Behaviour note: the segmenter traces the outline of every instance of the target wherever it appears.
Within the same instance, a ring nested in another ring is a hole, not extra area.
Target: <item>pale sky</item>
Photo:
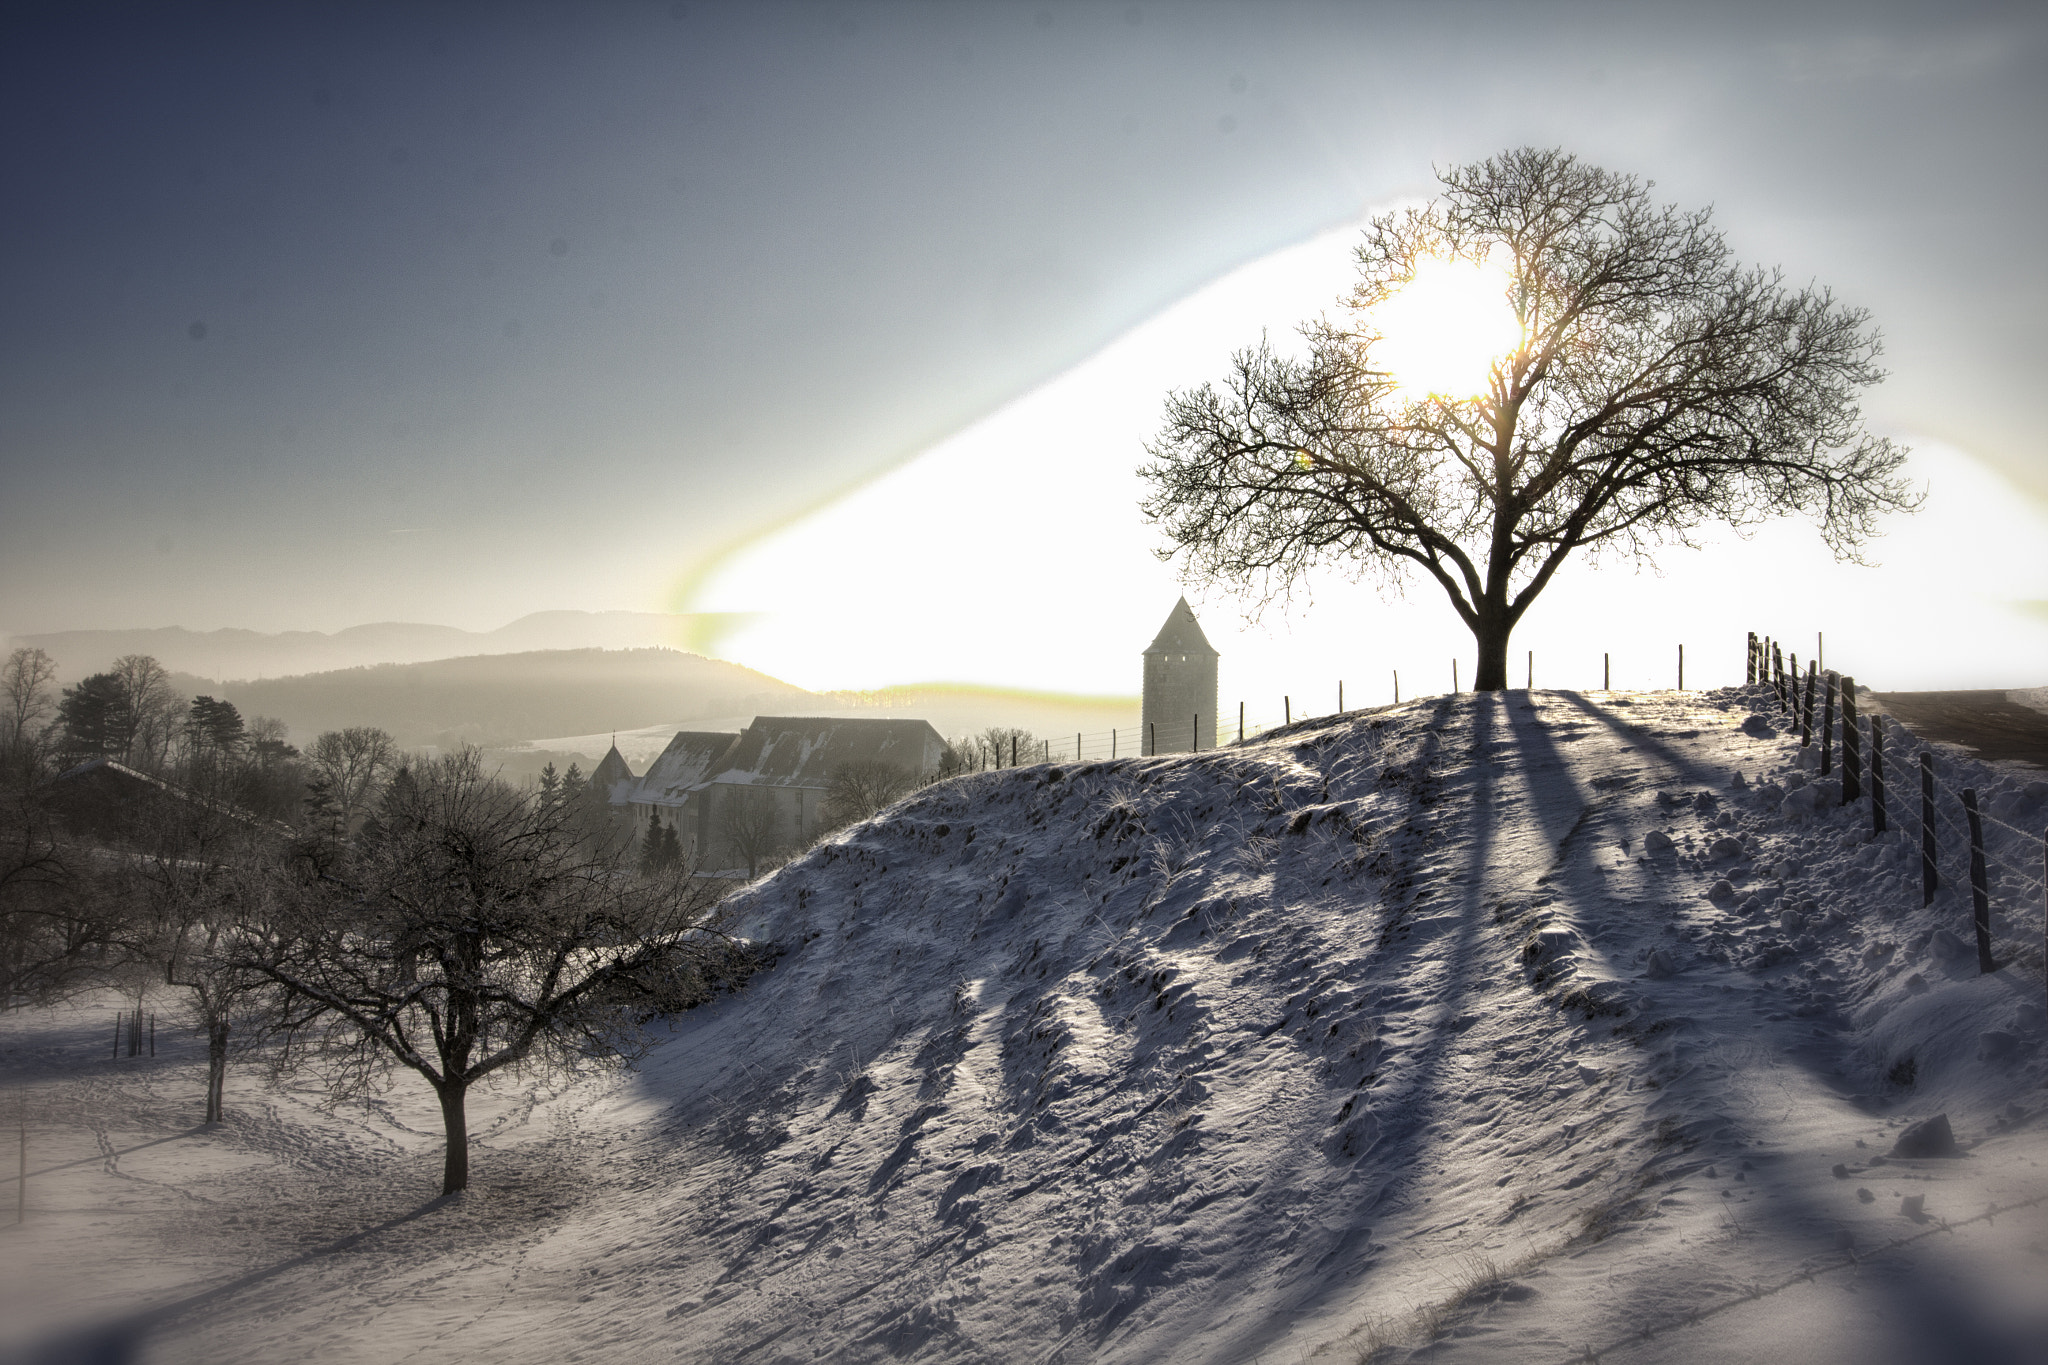
[[[1213,376],[1230,349],[1329,304],[1343,281],[1341,227],[1431,184],[1431,168],[1533,142],[1654,179],[1672,203],[1711,204],[1737,252],[1873,311],[1893,378],[1868,398],[1873,424],[1915,446],[1936,495],[1883,590],[1917,590],[1983,629],[1886,668],[2048,683],[2036,620],[2000,603],[2048,596],[2030,572],[2048,468],[2037,408],[2048,23],[2036,7],[1030,3],[13,7],[0,46],[0,631],[167,625],[329,629],[389,618],[488,628],[539,608],[724,609],[764,613],[721,647],[741,661],[822,687],[947,677],[1111,691],[1179,590],[1136,517],[1131,476],[1167,388]],[[1326,588],[1302,611],[1236,644],[1248,690],[1388,658],[1447,656],[1462,632],[1420,587],[1401,610]],[[1587,652],[1582,622],[1709,620],[1738,563],[1777,583],[1818,553],[1812,535],[1772,533],[1698,572],[1572,574],[1524,628],[1540,656]],[[1867,576],[1801,567],[1821,595],[1767,630],[1884,618]],[[917,534],[827,535],[885,487]],[[989,617],[1033,658],[1013,677],[960,642]],[[1192,593],[1213,635],[1237,630],[1226,604]]]

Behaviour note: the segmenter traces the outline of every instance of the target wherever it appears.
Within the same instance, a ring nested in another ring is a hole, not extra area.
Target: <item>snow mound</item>
[[[2042,1021],[2014,980],[2040,971],[2039,952],[1994,978],[1929,955],[1935,917],[1965,928],[1951,900],[1922,913],[1900,874],[1905,839],[1868,840],[1861,808],[1776,806],[1770,784],[1731,789],[1732,774],[1797,775],[1796,739],[1766,741],[1749,722],[1762,696],[1643,697],[1624,718],[1569,693],[1448,698],[1314,722],[1213,754],[1011,769],[932,787],[748,891],[734,905],[738,931],[788,950],[774,971],[661,1051],[644,1084],[672,1107],[673,1181],[640,1211],[639,1236],[690,1252],[661,1291],[674,1343],[698,1359],[792,1359],[820,1346],[836,1359],[1245,1360],[1285,1339],[1304,1349],[1346,1340],[1377,1309],[1472,1299],[1461,1266],[1538,1267],[1657,1216],[1666,1185],[1721,1155],[1745,1202],[1763,1182],[1741,1172],[1798,1153],[1827,1169],[1863,1130],[1878,1151],[1887,1116],[1946,1110],[1974,1137],[2040,1085]],[[1549,1325],[1561,1359],[1598,1331],[1626,1328],[1592,1301]],[[1846,1235],[1831,1213],[1807,1207],[1794,1221],[1824,1250]],[[1766,1123],[1753,1089],[1765,1076],[1792,1116]],[[1486,1311],[1542,1320],[1519,1296],[1494,1297]],[[1990,1030],[2018,1040],[1992,1061],[1978,1058]]]
[[[1868,803],[1848,806],[1754,690],[1634,696],[1626,709],[1570,693],[1468,694],[1307,722],[1215,753],[1021,768],[941,782],[810,853],[732,900],[733,929],[784,952],[746,991],[685,1017],[630,1080],[531,1102],[531,1128],[552,1130],[549,1219],[498,1252],[464,1241],[382,1278],[315,1266],[168,1339],[164,1359],[368,1358],[460,1325],[467,1359],[741,1361],[1348,1361],[1456,1351],[1459,1360],[1566,1361],[1627,1346],[1629,1360],[2024,1360],[2048,1324],[2034,1274],[2047,1228],[2037,1163],[2046,1157],[2040,891],[1996,881],[1995,974],[1978,975],[1966,890],[1920,906],[1916,831],[1871,836]],[[1963,773],[1994,812],[1994,867],[2022,867],[2045,794],[1982,767]],[[1908,1126],[1941,1114],[1958,1157],[1890,1157]]]

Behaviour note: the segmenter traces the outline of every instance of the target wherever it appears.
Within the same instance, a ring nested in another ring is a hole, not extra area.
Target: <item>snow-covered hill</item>
[[[1348,1361],[1415,1352],[1457,1360],[2024,1360],[2048,1340],[2041,891],[2002,884],[1998,974],[1978,976],[1964,899],[1947,890],[1925,911],[1907,834],[1870,839],[1867,806],[1836,808],[1746,695],[1513,693],[1442,698],[1311,722],[1215,753],[990,772],[937,785],[751,888],[733,904],[739,931],[787,949],[745,992],[685,1019],[635,1076],[532,1104],[476,1159],[486,1201],[494,1164],[551,1151],[545,1216],[491,1240],[474,1208],[451,1213],[446,1248],[421,1219],[381,1264],[358,1246],[165,1329],[167,1359],[269,1358],[390,1359],[392,1343],[437,1341],[435,1359],[750,1361]],[[2009,863],[2048,810],[2048,786],[1978,770]],[[1944,1112],[1966,1154],[1928,1161],[1886,1157],[1906,1123]]]

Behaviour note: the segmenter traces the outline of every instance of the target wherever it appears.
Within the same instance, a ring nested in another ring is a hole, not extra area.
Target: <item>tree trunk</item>
[[[1507,689],[1507,656],[1512,624],[1492,616],[1482,615],[1478,623],[1472,627],[1477,647],[1477,664],[1473,685],[1474,691],[1498,691]]]
[[[437,1088],[443,1117],[446,1137],[443,1196],[466,1189],[469,1174],[465,1104],[466,1083],[451,1082]]]
[[[210,1124],[220,1122],[223,1117],[224,1080],[227,1067],[227,1053],[230,1025],[225,1019],[209,1022],[208,1033],[209,1049],[205,1123]]]

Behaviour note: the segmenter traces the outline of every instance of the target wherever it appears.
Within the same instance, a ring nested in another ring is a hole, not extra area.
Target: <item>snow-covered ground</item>
[[[2000,972],[1978,975],[1965,889],[1921,909],[1913,818],[1872,840],[1867,806],[1834,807],[1756,693],[1447,696],[1307,723],[1216,753],[990,772],[939,784],[745,891],[732,906],[740,931],[788,949],[747,991],[682,1020],[636,1073],[487,1098],[471,1194],[435,1203],[437,1125],[423,1088],[330,1113],[311,1095],[231,1079],[229,1123],[199,1130],[197,1054],[109,1061],[113,1002],[0,1021],[8,1080],[26,1091],[31,1147],[28,1225],[0,1233],[5,1335],[17,1345],[113,1324],[154,1360],[1349,1361],[1373,1357],[1482,1361],[2010,1361],[2048,1359],[2048,1143],[2039,830],[2048,787],[1950,757],[1944,780],[1974,783],[1991,812]],[[1946,1159],[1889,1156],[1907,1123],[1945,1113],[1962,1151]]]

